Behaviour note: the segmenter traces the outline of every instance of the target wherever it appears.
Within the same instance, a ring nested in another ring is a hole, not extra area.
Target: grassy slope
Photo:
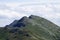
[[[51,22],[48,21],[42,18],[38,17],[36,18],[35,16],[35,18],[27,20],[26,23],[27,23],[26,27],[18,28],[14,29],[14,28],[9,29],[11,28],[0,28],[0,40],[60,40],[60,35],[59,37],[60,33],[60,27],[59,27]],[[15,31],[14,32],[14,30],[15,30]],[[27,37],[27,35],[28,35],[28,36]]]
[[[59,29],[60,29],[57,25],[53,24],[52,22],[50,22],[42,18],[40,20],[39,18],[36,19],[36,18],[30,20],[32,20],[32,22],[30,21],[32,23],[28,24],[27,28],[31,32],[31,35],[33,35],[34,38],[36,38],[36,40],[40,40],[41,39],[41,40],[60,40],[60,36],[59,35],[60,35],[60,32],[59,31],[60,31]],[[33,20],[35,20],[33,21]],[[39,19],[39,20],[38,19]]]

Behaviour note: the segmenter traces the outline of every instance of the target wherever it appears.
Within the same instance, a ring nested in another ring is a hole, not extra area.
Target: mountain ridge
[[[32,15],[28,17],[25,16],[18,20],[16,20],[10,24],[4,27],[5,27],[0,29],[0,32],[3,32],[3,34],[2,33],[0,33],[0,36],[2,36],[2,37],[0,37],[0,40],[3,40],[6,39],[6,40],[60,40],[60,36],[59,35],[60,35],[60,27],[49,21],[49,20],[46,19],[38,16]],[[3,34],[4,34],[5,36],[3,37]],[[8,37],[8,38],[5,38]],[[7,35],[7,34],[9,34]],[[3,38],[4,38],[4,39]]]

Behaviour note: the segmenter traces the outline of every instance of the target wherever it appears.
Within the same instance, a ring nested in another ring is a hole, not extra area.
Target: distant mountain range
[[[38,16],[32,15],[28,17],[25,16],[20,19],[21,20],[17,20],[13,21],[11,24],[4,26],[6,27],[1,27],[0,30],[0,40],[60,40],[60,27],[53,23],[49,21],[48,20]]]

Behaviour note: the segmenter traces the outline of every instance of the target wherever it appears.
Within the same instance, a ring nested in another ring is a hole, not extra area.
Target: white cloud
[[[58,2],[52,2],[52,1],[49,2],[49,1],[48,2],[46,1],[44,2],[43,0],[41,3],[40,2],[23,2],[23,3],[21,2],[21,3],[18,3],[16,2],[16,3],[3,3],[3,7],[0,2],[0,7],[1,9],[0,9],[0,16],[6,16],[7,17],[7,19],[11,19],[12,20],[12,19],[16,19],[16,17],[20,19],[21,17],[23,17],[23,16],[28,16],[31,15],[31,14],[38,15],[38,16],[41,16],[47,19],[50,20],[53,22],[59,25],[60,23],[57,22],[56,20],[60,20],[59,18],[60,18],[60,13],[59,10],[60,10],[60,7],[57,6],[60,6],[60,4],[57,4]],[[4,20],[3,21],[2,20],[0,24],[2,23],[3,24],[4,23]],[[5,23],[4,25],[6,25]],[[9,23],[10,23],[10,20]],[[52,4],[51,3],[52,3]],[[55,4],[56,3],[56,4]],[[1,6],[2,6],[2,7]],[[20,18],[19,18],[20,17]],[[7,22],[7,21],[6,21]]]
[[[20,13],[20,14],[14,11],[9,10],[5,9],[7,10],[0,10],[0,15],[3,15],[9,17],[7,18],[19,17],[25,16],[27,14],[24,14]]]

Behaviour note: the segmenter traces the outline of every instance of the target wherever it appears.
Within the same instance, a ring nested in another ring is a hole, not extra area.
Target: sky
[[[49,20],[59,26],[60,26],[60,0],[0,0],[0,27],[4,27],[4,26],[9,24],[13,22],[15,20],[22,18],[24,16],[36,15],[44,18]]]

